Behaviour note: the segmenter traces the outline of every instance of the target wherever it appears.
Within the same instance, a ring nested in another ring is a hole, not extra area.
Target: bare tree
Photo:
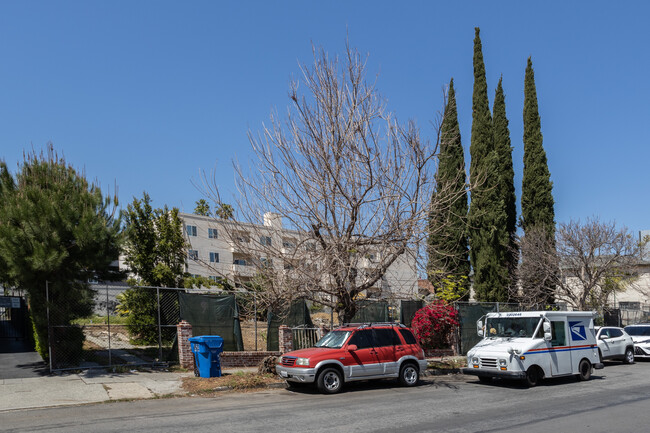
[[[542,288],[544,280],[553,281],[556,288],[555,299],[566,303],[577,309],[602,309],[609,301],[613,293],[622,291],[633,285],[637,277],[636,267],[639,263],[643,242],[637,241],[627,228],[617,228],[615,222],[607,223],[602,222],[597,218],[590,218],[583,224],[578,221],[560,224],[556,234],[556,253],[542,232],[528,231],[521,242],[522,255],[527,254],[532,259],[523,261],[519,274],[521,286],[535,282]]]
[[[373,83],[366,82],[366,60],[347,45],[344,59],[331,58],[321,49],[314,49],[314,62],[311,67],[301,66],[301,80],[291,83],[289,94],[291,103],[284,122],[274,113],[269,124],[257,135],[248,133],[255,159],[247,169],[235,162],[239,195],[236,218],[226,224],[229,238],[243,263],[252,263],[251,277],[263,287],[268,303],[279,304],[302,296],[335,309],[341,322],[349,322],[358,310],[357,299],[361,293],[386,290],[384,278],[394,264],[412,268],[409,275],[394,276],[415,288],[417,276],[414,266],[427,232],[427,219],[434,184],[435,148],[420,139],[418,131],[412,122],[403,128],[386,108]],[[217,192],[216,184],[209,182],[213,195]]]
[[[521,260],[517,271],[518,283],[510,288],[509,298],[516,300],[527,307],[535,309],[551,300],[555,299],[556,293],[549,291],[549,287],[556,287],[559,279],[558,270],[559,257],[556,250],[555,244],[549,236],[546,227],[529,227],[524,235],[518,237],[517,242]]]

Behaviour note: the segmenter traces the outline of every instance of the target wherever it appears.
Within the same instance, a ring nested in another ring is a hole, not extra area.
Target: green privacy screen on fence
[[[359,301],[357,304],[358,310],[352,320],[352,323],[364,323],[389,322],[388,303],[384,301]]]
[[[269,312],[267,316],[267,351],[279,351],[278,330],[280,325],[285,325],[291,327],[303,326],[309,328],[313,328],[310,312],[305,299],[293,301],[288,311],[282,311],[277,314]]]
[[[180,317],[192,325],[192,332],[194,336],[207,335],[217,335],[224,338],[224,351],[240,351],[244,350],[242,335],[239,319],[239,313],[235,295],[212,295],[179,293]]]
[[[401,300],[400,307],[400,322],[406,326],[410,327],[416,312],[424,306],[424,301],[420,300]]]

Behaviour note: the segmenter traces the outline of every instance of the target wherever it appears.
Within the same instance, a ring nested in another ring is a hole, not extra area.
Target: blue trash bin
[[[221,377],[220,355],[223,350],[223,338],[219,336],[206,336],[191,337],[187,340],[191,343],[191,349],[194,355],[195,365],[195,372],[198,371],[200,377]]]

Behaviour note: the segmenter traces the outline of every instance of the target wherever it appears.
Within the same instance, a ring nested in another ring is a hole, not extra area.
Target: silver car
[[[617,327],[606,326],[597,328],[597,333],[596,337],[601,360],[622,360],[625,364],[630,364],[634,362],[635,354],[634,342],[632,337],[626,333],[624,329]]]
[[[634,341],[635,347],[635,357],[640,358],[650,358],[650,323],[642,323],[644,324],[629,325],[624,328],[627,333],[631,336]]]

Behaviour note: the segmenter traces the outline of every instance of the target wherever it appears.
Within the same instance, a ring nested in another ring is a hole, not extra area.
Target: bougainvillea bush
[[[417,337],[422,347],[428,349],[440,349],[449,347],[454,328],[459,325],[458,318],[458,313],[454,306],[448,304],[442,300],[437,300],[417,311],[411,324],[411,326]]]

